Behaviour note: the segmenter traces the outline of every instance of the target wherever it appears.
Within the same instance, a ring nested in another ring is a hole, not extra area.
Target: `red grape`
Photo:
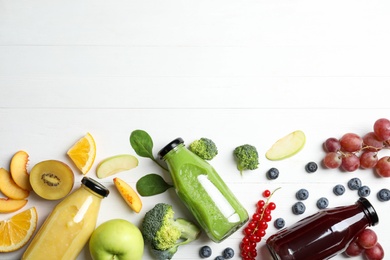
[[[346,152],[354,152],[358,151],[362,148],[363,140],[361,137],[356,134],[352,133],[347,133],[343,135],[340,140],[341,149]]]
[[[374,132],[370,132],[363,136],[363,142],[365,146],[365,150],[376,151],[380,150],[380,149],[384,148],[384,142],[378,139],[378,138]]]
[[[378,238],[376,233],[371,229],[369,229],[367,228],[360,233],[356,241],[357,244],[361,247],[365,249],[367,249],[371,248],[377,244]]]
[[[378,119],[374,124],[374,126],[373,128],[375,133],[380,140],[385,141],[389,139],[390,139],[390,120],[389,120],[385,118],[380,118],[382,119]]]
[[[324,147],[325,151],[330,152],[336,152],[340,150],[341,146],[339,140],[336,138],[335,138],[331,137],[333,138],[328,138],[324,143]]]
[[[334,169],[340,167],[342,162],[342,158],[341,157],[338,153],[334,152],[331,152],[327,153],[323,160],[324,166],[330,169]]]
[[[378,161],[375,167],[375,169],[378,175],[379,175],[382,177],[390,177],[390,156],[385,156],[378,160]]]
[[[372,168],[374,168],[378,161],[378,159],[377,152],[371,151],[364,151],[360,156],[360,166],[365,169]]]
[[[352,153],[347,153],[342,159],[341,167],[346,171],[351,172],[357,170],[360,166],[360,161],[359,157]]]
[[[358,245],[356,241],[354,241],[350,243],[344,253],[348,256],[351,257],[358,256],[362,253],[364,249]]]
[[[368,249],[365,249],[363,253],[364,255],[367,260],[380,260],[384,258],[384,251],[380,243],[375,243],[377,244],[373,247]]]

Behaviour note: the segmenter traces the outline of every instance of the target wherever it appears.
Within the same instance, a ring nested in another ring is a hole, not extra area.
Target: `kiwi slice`
[[[69,194],[73,187],[74,183],[74,176],[73,172],[70,167],[66,164],[60,161],[54,160],[48,160],[37,163],[31,170],[29,178],[33,191],[39,196],[45,199],[50,200],[57,200],[62,198]]]

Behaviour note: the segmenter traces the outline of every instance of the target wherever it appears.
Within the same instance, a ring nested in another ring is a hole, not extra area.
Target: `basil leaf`
[[[152,173],[142,177],[138,180],[136,184],[136,188],[138,192],[141,196],[151,196],[159,194],[164,192],[168,189],[173,187],[173,185],[168,184],[161,176],[157,174]]]
[[[132,147],[139,156],[143,157],[150,158],[154,160],[153,152],[152,151],[153,147],[153,143],[152,139],[148,133],[142,130],[135,130],[131,133],[130,138],[130,143]]]

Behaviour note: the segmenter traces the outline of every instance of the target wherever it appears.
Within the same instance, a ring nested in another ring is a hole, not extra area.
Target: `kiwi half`
[[[54,160],[48,160],[37,163],[31,170],[29,178],[33,191],[39,196],[45,199],[50,200],[57,200],[62,198],[69,194],[73,187],[74,183],[74,176],[73,172],[70,167],[66,164],[60,161]]]

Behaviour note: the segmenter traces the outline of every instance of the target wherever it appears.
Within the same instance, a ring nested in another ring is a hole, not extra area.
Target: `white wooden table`
[[[74,169],[76,189],[82,177],[66,155],[67,148],[88,131],[97,141],[97,158],[88,176],[94,177],[97,163],[107,157],[122,153],[135,154],[129,143],[129,134],[136,129],[148,130],[154,141],[155,153],[172,139],[181,136],[187,144],[200,137],[213,138],[219,149],[219,154],[211,163],[217,170],[251,214],[264,189],[283,188],[274,195],[273,201],[278,205],[273,218],[283,217],[289,225],[317,211],[315,201],[325,195],[330,201],[330,207],[355,203],[359,196],[349,190],[340,198],[331,193],[333,186],[340,183],[345,185],[351,177],[358,177],[373,190],[368,199],[374,204],[381,222],[374,228],[388,258],[390,253],[390,236],[388,232],[390,204],[378,201],[375,194],[382,188],[390,188],[390,179],[378,178],[369,169],[349,173],[321,168],[314,174],[305,173],[304,167],[308,161],[320,162],[325,155],[321,145],[327,137],[340,137],[348,131],[362,135],[370,131],[375,120],[382,117],[390,118],[389,91],[390,81],[390,21],[388,1],[329,1],[325,4],[317,1],[176,1],[42,1],[0,0],[0,167],[8,168],[10,157],[21,148],[30,154],[29,170],[35,164],[46,159],[57,159],[66,162]],[[111,195],[103,201],[98,224],[113,218],[123,218],[139,225],[145,212],[158,201],[172,203],[178,216],[192,218],[172,190],[160,195],[142,198],[143,208],[139,214],[132,212],[117,193],[110,177],[100,181],[111,190]],[[303,150],[293,157],[279,162],[268,161],[263,155],[277,139],[297,129],[306,132],[307,142]],[[238,246],[243,234],[239,231],[220,244],[213,243],[203,234],[200,239],[179,249],[176,259],[198,259],[198,249],[204,245],[212,246],[215,258],[225,247],[232,247],[239,254]],[[245,143],[256,145],[260,155],[260,167],[241,176],[236,169],[232,154],[234,147]],[[136,169],[116,175],[134,186],[139,177],[152,172],[160,173],[169,181],[169,176],[147,159],[139,157],[140,163]],[[310,197],[305,203],[308,209],[302,217],[291,213],[291,205],[296,202],[295,193],[300,188],[309,189]],[[32,194],[26,207],[37,206],[40,225],[56,203],[43,200]],[[277,180],[267,180],[264,173],[271,167],[277,167],[281,173]],[[0,254],[0,259],[15,260],[21,257],[25,248],[12,253]],[[263,240],[259,246],[260,259],[269,259]],[[77,259],[91,259],[86,247]],[[271,225],[266,237],[277,231]],[[144,259],[152,259],[146,247]],[[6,219],[13,214],[1,214],[0,219]],[[381,151],[381,155],[388,155],[390,151]],[[333,259],[345,259],[339,255]]]

